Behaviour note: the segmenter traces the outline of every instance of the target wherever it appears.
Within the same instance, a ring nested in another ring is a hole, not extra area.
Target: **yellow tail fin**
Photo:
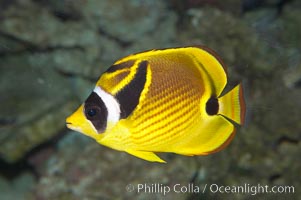
[[[243,94],[243,89],[241,84],[239,84],[229,92],[223,96],[219,98],[219,110],[218,114],[220,114],[229,119],[241,125],[243,125],[245,118],[246,109],[245,102]]]

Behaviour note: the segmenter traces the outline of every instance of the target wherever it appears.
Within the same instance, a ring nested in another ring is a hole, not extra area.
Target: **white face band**
[[[108,112],[108,116],[107,121],[109,122],[116,123],[119,121],[120,117],[120,106],[117,100],[110,94],[104,91],[104,90],[97,86],[96,88],[95,86],[94,92],[101,98],[104,103],[106,107]]]

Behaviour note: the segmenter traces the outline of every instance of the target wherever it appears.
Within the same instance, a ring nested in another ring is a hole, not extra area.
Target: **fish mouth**
[[[81,132],[81,128],[75,125],[70,122],[66,122],[66,124],[67,128],[68,128],[75,131],[80,132]]]
[[[73,126],[71,122],[66,122],[66,126],[71,129],[73,128]]]

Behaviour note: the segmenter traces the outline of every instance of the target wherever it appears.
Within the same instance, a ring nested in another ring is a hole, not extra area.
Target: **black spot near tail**
[[[134,77],[128,85],[127,85],[121,90],[117,93],[116,97],[120,105],[121,111],[121,113],[120,118],[123,119],[128,117],[134,110],[139,103],[139,99],[142,92],[144,88],[146,82],[147,68],[148,62],[146,61],[142,61],[141,63],[140,61],[138,68]]]
[[[207,101],[206,106],[206,111],[208,115],[215,115],[217,114],[219,110],[219,106],[218,99],[216,97],[212,97]]]

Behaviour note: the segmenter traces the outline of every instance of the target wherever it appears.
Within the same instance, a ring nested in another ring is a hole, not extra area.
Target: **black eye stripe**
[[[107,120],[108,112],[106,107],[104,103],[100,97],[94,92],[92,92],[85,102],[84,105],[84,112],[86,117],[93,125],[98,132],[98,133],[102,133],[105,131],[107,124]]]

